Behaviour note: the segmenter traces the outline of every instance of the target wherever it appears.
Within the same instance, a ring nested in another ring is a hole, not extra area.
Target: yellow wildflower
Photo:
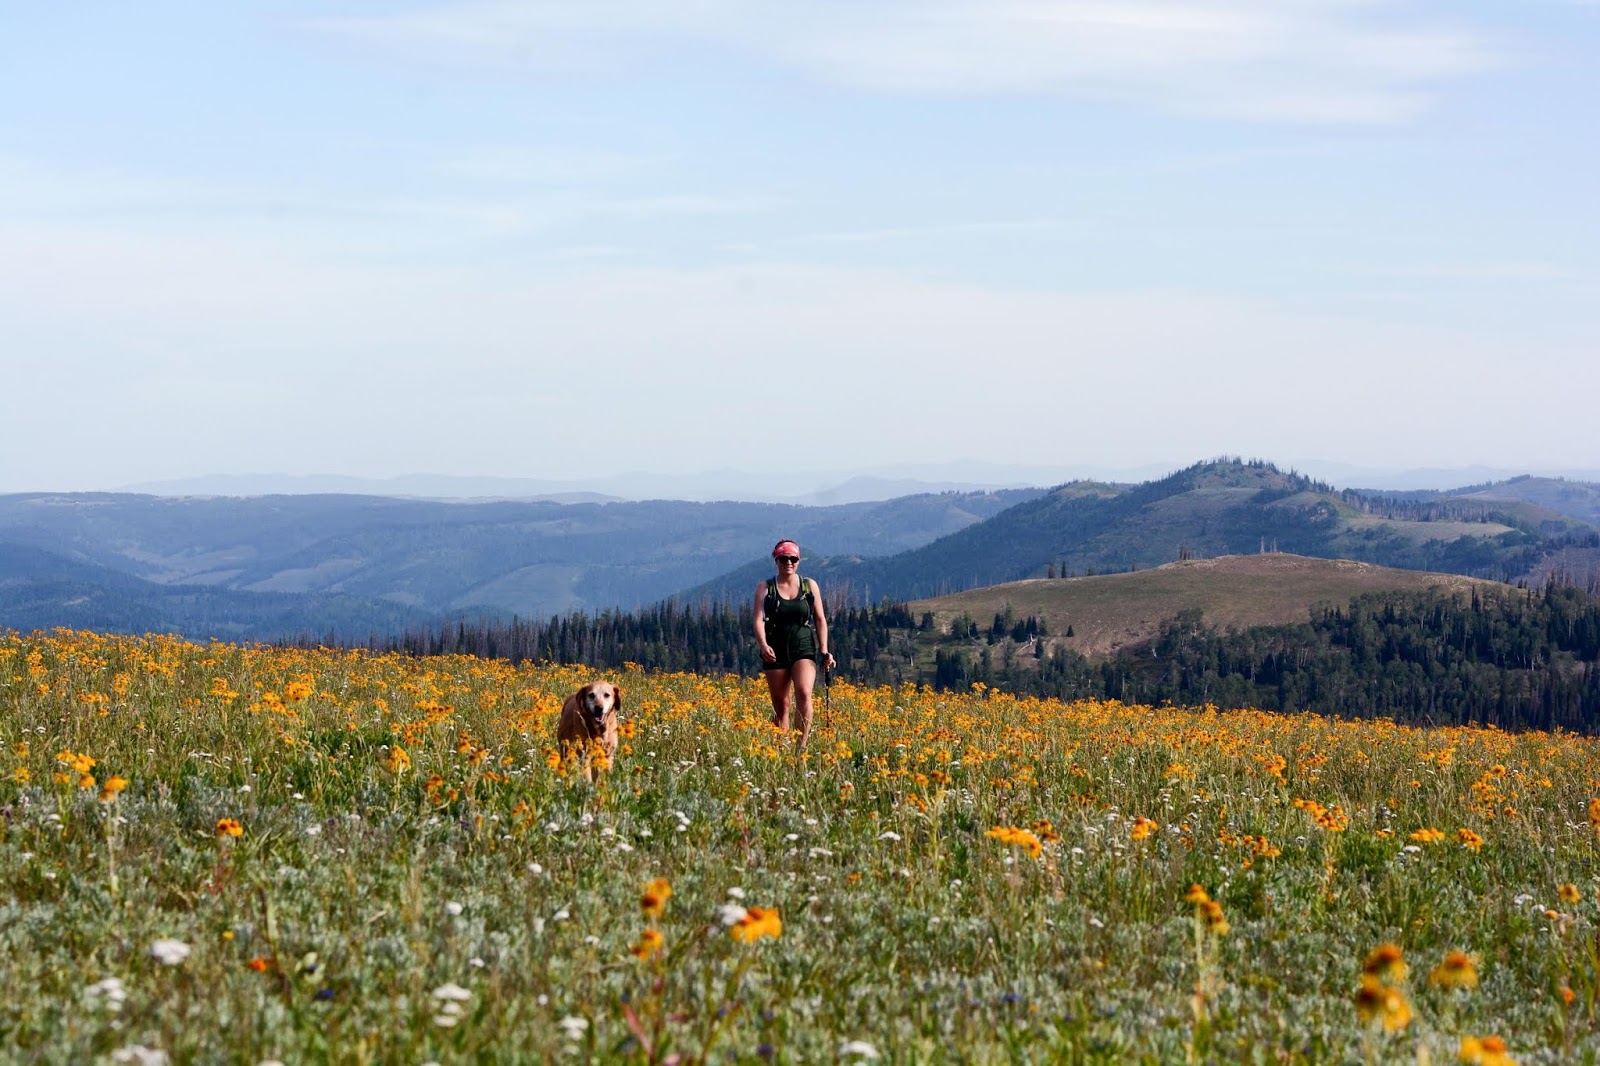
[[[663,914],[667,900],[672,896],[672,890],[667,880],[658,878],[647,884],[640,898],[640,908],[645,917],[658,918]]]
[[[1449,990],[1460,989],[1468,989],[1476,987],[1479,979],[1474,958],[1459,950],[1453,950],[1447,954],[1436,968],[1429,973],[1429,984]]]
[[[1415,842],[1427,844],[1435,843],[1445,838],[1445,833],[1441,830],[1434,828],[1423,828],[1411,833],[1409,839]]]
[[[779,938],[783,932],[779,913],[776,908],[757,907],[749,907],[746,914],[730,928],[730,934],[735,940],[745,943],[753,943],[765,937]]]
[[[1363,974],[1391,982],[1403,981],[1410,970],[1403,959],[1401,948],[1393,943],[1385,943],[1372,950],[1363,963]]]
[[[1016,827],[996,826],[987,831],[985,835],[1005,843],[1024,848],[1032,858],[1038,858],[1042,852],[1042,842],[1029,830]]]
[[[220,838],[240,837],[243,832],[242,826],[237,820],[230,818],[223,818],[218,820],[215,827],[215,835]]]
[[[647,928],[642,932],[639,942],[631,946],[629,950],[635,956],[641,960],[647,960],[660,951],[664,945],[664,938],[660,932],[652,928]]]
[[[1477,1066],[1516,1066],[1516,1060],[1509,1055],[1504,1040],[1496,1035],[1479,1038],[1467,1036],[1462,1037],[1458,1053],[1459,1061]]]
[[[1198,906],[1197,913],[1206,926],[1207,930],[1217,936],[1226,935],[1232,927],[1224,915],[1220,904],[1210,899]]]
[[[1150,836],[1159,829],[1159,824],[1153,820],[1141,816],[1134,819],[1130,831],[1130,838],[1135,841],[1142,840]]]
[[[1408,1026],[1412,1018],[1411,1008],[1403,992],[1398,988],[1385,984],[1375,976],[1368,974],[1363,976],[1361,986],[1354,997],[1358,1015],[1364,1023],[1380,1022],[1386,1031],[1395,1032]]]

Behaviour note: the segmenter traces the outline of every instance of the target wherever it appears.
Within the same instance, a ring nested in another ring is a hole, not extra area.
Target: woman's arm
[[[765,632],[766,581],[764,580],[756,585],[753,614],[753,628],[763,662],[774,662],[777,658],[776,653],[767,642]]]
[[[814,603],[815,623],[819,647],[820,665],[826,668],[837,663],[828,648],[829,642],[827,621],[820,587],[814,579],[807,579],[810,583]]]

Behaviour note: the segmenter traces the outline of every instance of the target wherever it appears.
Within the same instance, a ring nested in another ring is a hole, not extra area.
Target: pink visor
[[[789,540],[785,540],[780,542],[773,550],[772,554],[774,558],[787,555],[796,557],[800,557],[800,550],[798,544]]]

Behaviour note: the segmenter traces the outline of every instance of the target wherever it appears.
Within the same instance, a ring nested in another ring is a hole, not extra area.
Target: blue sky
[[[752,0],[429,3],[0,3],[0,491],[90,489],[217,472],[391,476],[419,472],[580,480],[628,471],[872,471],[914,462],[978,460],[1062,471],[1178,465],[1221,454],[1380,467],[1600,469],[1590,410],[1600,389],[1599,3],[1381,0],[860,0],[795,5]]]

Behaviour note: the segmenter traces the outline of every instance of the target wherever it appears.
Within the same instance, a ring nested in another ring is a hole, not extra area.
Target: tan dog
[[[558,724],[558,740],[564,755],[575,748],[585,754],[585,772],[591,781],[594,777],[593,755],[596,744],[602,752],[607,766],[614,760],[619,745],[618,714],[623,705],[622,689],[605,681],[595,681],[585,685],[565,700]]]

